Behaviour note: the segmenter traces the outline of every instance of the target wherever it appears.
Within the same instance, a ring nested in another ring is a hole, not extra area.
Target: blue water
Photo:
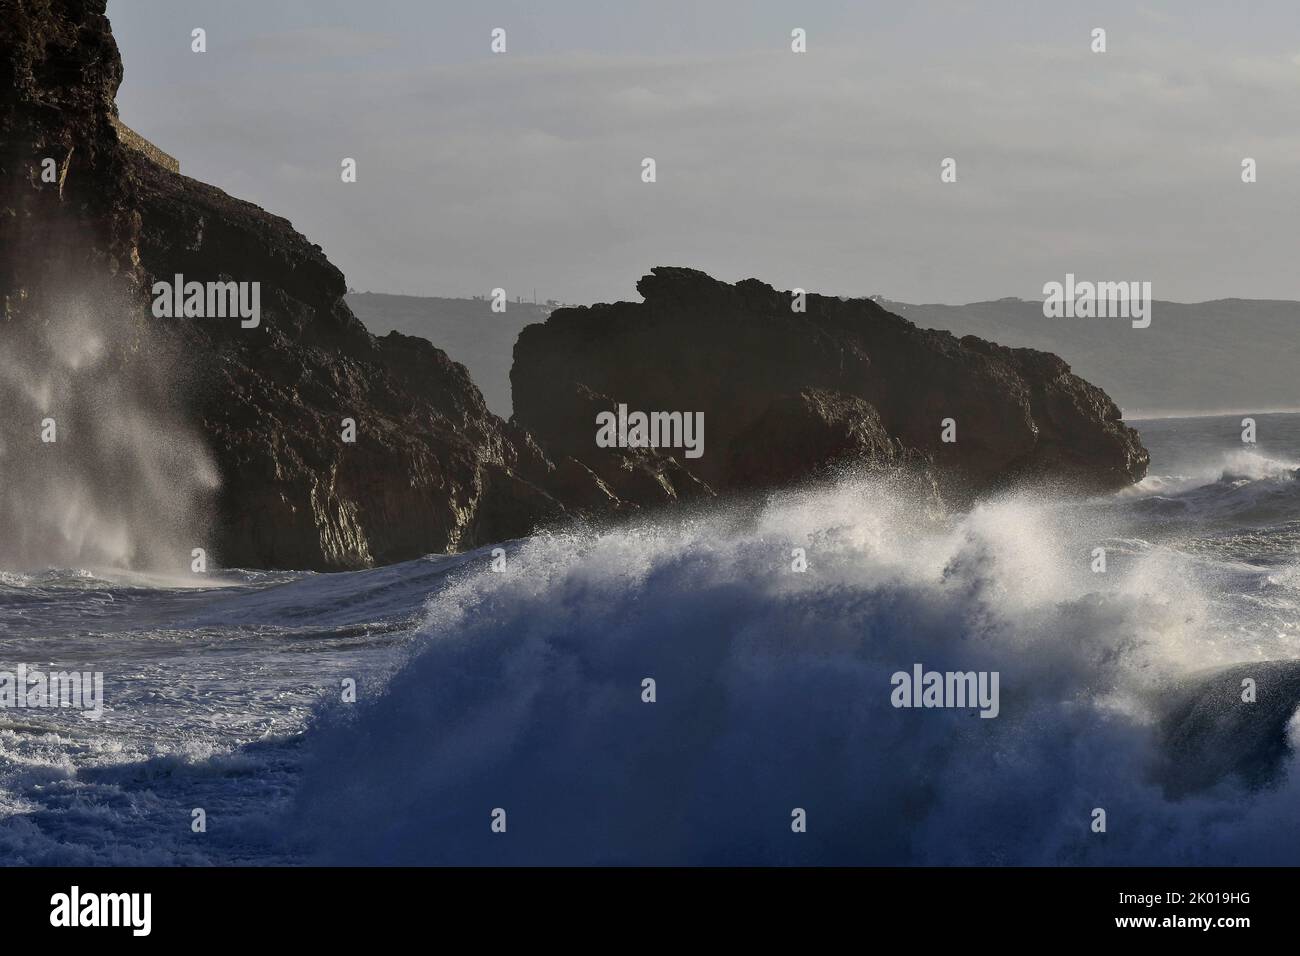
[[[1171,688],[1207,669],[1240,662],[1300,659],[1300,415],[1259,415],[1257,445],[1242,444],[1240,417],[1135,422],[1154,457],[1150,478],[1121,494],[1079,502],[1012,494],[965,513],[938,513],[895,489],[848,477],[819,489],[770,497],[759,510],[724,510],[506,543],[506,570],[493,572],[491,549],[341,575],[223,572],[198,589],[133,574],[48,569],[0,572],[0,670],[26,665],[104,672],[106,707],[100,722],[49,709],[0,710],[0,855],[7,863],[813,863],[1004,864],[1300,863],[1299,779],[1288,751],[1271,785],[1253,788],[1230,774],[1194,792],[1173,795],[1161,776],[1160,720]],[[890,674],[918,662],[937,670],[998,670],[1002,712],[988,721],[963,710],[900,710],[890,706]],[[791,549],[805,548],[808,571],[791,571]],[[1089,830],[1096,807],[1107,809],[1107,833]],[[791,832],[792,809],[807,811],[807,833]],[[206,811],[207,832],[192,832],[193,809]],[[656,702],[642,702],[644,678],[656,680]],[[490,829],[495,809],[506,811],[506,833]],[[1106,573],[1093,571],[1095,548],[1106,550]],[[345,681],[356,681],[357,701],[342,701]]]

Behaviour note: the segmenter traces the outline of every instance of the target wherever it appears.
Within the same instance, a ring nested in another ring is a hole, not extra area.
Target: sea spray
[[[0,325],[0,406],[6,410],[0,425],[0,568],[35,569],[44,567],[139,568],[180,573],[187,569],[192,548],[204,545],[208,510],[217,482],[216,471],[198,434],[185,419],[183,378],[179,362],[141,305],[68,277],[40,297],[40,309],[23,311]]]

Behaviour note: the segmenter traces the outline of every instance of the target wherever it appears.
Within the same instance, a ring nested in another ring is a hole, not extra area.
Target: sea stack
[[[932,471],[949,499],[959,503],[1024,480],[1045,483],[1065,491],[1088,493],[1118,489],[1142,479],[1150,459],[1137,433],[1122,422],[1120,410],[1103,391],[1078,377],[1055,355],[920,328],[871,301],[780,291],[754,278],[729,285],[689,268],[661,267],[642,278],[637,287],[645,302],[559,309],[544,323],[526,327],[516,343],[512,380],[516,423],[530,431],[549,454],[577,456],[620,490],[619,478],[636,474],[636,462],[627,450],[592,448],[593,414],[628,408],[701,411],[707,424],[707,451],[698,459],[676,454],[676,465],[715,493],[780,486],[846,463],[886,470],[903,466]]]

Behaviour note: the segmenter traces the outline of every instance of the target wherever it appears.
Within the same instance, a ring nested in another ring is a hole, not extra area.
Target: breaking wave
[[[1300,515],[1280,504],[1271,523],[1253,518],[1293,489],[1300,444],[1281,442],[1266,456],[1220,458],[1212,447],[1231,423],[1177,423],[1165,438],[1184,456],[1138,490],[1080,502],[1016,493],[954,515],[901,489],[853,479],[756,503],[504,543],[505,570],[493,571],[493,548],[350,573],[228,571],[197,588],[162,571],[107,571],[83,562],[0,574],[0,631],[7,661],[104,672],[105,720],[27,707],[0,718],[0,854],[12,863],[522,863],[1294,864],[1300,856],[1293,718],[1300,695]],[[932,671],[998,671],[999,716],[982,720],[975,709],[895,709],[891,676],[919,664]],[[206,807],[212,828],[201,837],[190,831],[190,809]],[[1239,701],[1244,676],[1258,682],[1258,704]],[[807,833],[791,831],[793,809],[806,810]],[[345,681],[355,680],[357,703],[339,702]],[[506,811],[506,833],[490,829],[495,808]],[[1106,833],[1091,831],[1096,808],[1106,810]],[[655,702],[642,702],[644,679],[655,680]],[[808,570],[794,571],[795,549],[803,549]]]
[[[1121,496],[1080,505],[1013,495],[961,515],[935,514],[878,485],[849,480],[832,488],[774,497],[759,514],[721,511],[616,530],[543,536],[510,544],[505,571],[492,572],[487,548],[430,598],[421,631],[386,686],[369,688],[356,705],[328,707],[309,736],[307,769],[291,813],[295,836],[321,862],[424,864],[1013,864],[1294,863],[1300,853],[1291,752],[1285,745],[1268,787],[1248,782],[1233,764],[1188,792],[1168,780],[1167,701],[1206,671],[1231,664],[1300,657],[1300,596],[1288,567],[1254,568],[1133,532],[1133,509],[1154,496]],[[1002,713],[986,721],[972,710],[896,709],[890,704],[891,674],[917,664],[939,671],[999,671]],[[1200,508],[1289,488],[1295,476],[1269,466],[1253,478],[1228,478],[1171,495]],[[793,809],[806,810],[807,833],[791,832]],[[806,549],[807,572],[792,571],[794,548]],[[1096,547],[1107,548],[1107,572],[1092,569]],[[1097,807],[1107,811],[1106,833],[1090,829]],[[506,811],[506,833],[492,832],[492,813]],[[655,703],[642,702],[644,678],[655,680]]]
[[[1134,501],[1137,514],[1183,521],[1193,520],[1211,525],[1269,524],[1300,519],[1300,463],[1272,458],[1255,452],[1235,451],[1222,456],[1211,469],[1188,475],[1150,476],[1125,493]]]

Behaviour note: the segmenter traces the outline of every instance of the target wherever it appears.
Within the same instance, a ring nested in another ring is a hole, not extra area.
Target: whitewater
[[[9,864],[1300,864],[1300,774],[1295,773],[1300,649],[1300,415],[1259,415],[1259,445],[1241,445],[1240,416],[1135,422],[1154,458],[1149,479],[1121,493],[1077,501],[1018,491],[951,513],[898,487],[853,476],[744,503],[504,542],[504,570],[493,548],[346,574],[219,570],[195,583],[99,569],[10,567],[0,573],[0,665],[104,672],[104,718],[48,709],[0,710],[0,859]],[[890,675],[918,664],[942,671],[999,672],[1000,713],[891,707]],[[1234,698],[1241,674],[1258,679],[1259,703]],[[806,811],[807,832],[791,831],[793,809]],[[1106,832],[1092,830],[1095,809],[1106,810]],[[507,815],[506,833],[492,831],[495,810]],[[806,554],[807,571],[792,570],[795,548]],[[643,701],[644,679],[655,680],[655,702]],[[1105,548],[1106,572],[1094,572],[1096,548]]]

